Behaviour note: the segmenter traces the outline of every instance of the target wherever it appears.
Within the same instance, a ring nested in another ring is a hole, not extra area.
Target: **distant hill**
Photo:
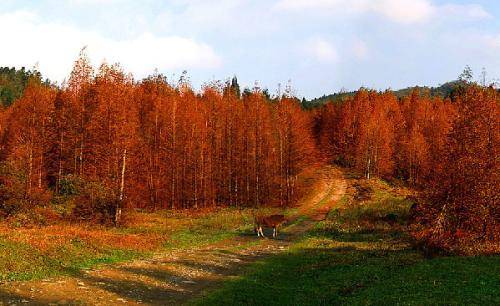
[[[5,107],[9,106],[18,98],[22,96],[30,78],[33,77],[40,81],[41,81],[41,76],[40,72],[27,70],[24,67],[20,69],[11,68],[7,67],[0,67],[0,104]]]
[[[401,97],[409,95],[414,89],[418,89],[421,94],[427,94],[431,97],[441,97],[443,98],[450,97],[453,91],[461,84],[463,84],[463,81],[458,81],[454,81],[448,82],[437,87],[428,87],[426,86],[422,87],[418,86],[410,87],[402,89],[395,91],[396,96]]]
[[[445,98],[450,96],[455,88],[463,81],[454,81],[448,82],[437,87],[418,86],[410,87],[394,91],[393,90],[394,94],[398,97],[403,97],[409,95],[413,90],[418,89],[421,94],[427,94],[432,97],[436,96]],[[312,108],[326,104],[328,102],[339,102],[343,100],[343,98],[353,96],[355,95],[357,91],[351,91],[347,92],[340,92],[327,95],[309,100],[303,99],[302,102],[304,108]]]

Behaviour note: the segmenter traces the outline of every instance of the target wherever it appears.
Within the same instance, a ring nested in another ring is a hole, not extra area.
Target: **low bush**
[[[72,213],[73,220],[94,222],[105,225],[114,225],[116,210],[118,206],[117,197],[111,188],[96,182],[88,182],[83,184],[78,196],[76,198],[76,203]]]

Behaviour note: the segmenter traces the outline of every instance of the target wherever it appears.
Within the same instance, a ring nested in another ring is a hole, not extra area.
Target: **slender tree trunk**
[[[56,183],[56,193],[57,195],[60,191],[60,187],[62,176],[62,164],[63,146],[64,132],[61,132],[61,134],[59,146],[59,150],[58,167],[58,175]]]
[[[283,183],[283,161],[283,139],[282,134],[280,129],[279,132],[279,148],[280,154],[279,152],[280,158],[279,176],[280,188],[280,206],[283,206],[284,202],[283,201],[284,194],[283,189],[284,188]],[[278,129],[280,128],[279,126]]]
[[[126,168],[126,163],[127,149],[125,149],[124,148],[122,157],[121,178],[120,183],[119,198],[117,202],[117,204],[115,212],[115,224],[118,225],[121,220],[122,210],[122,205],[124,197],[125,176]]]
[[[29,195],[31,194],[32,186],[32,181],[33,163],[33,150],[32,145],[30,145],[29,154],[28,172],[27,185],[27,195]]]

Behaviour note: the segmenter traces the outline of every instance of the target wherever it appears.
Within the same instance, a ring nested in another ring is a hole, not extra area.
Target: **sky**
[[[251,87],[257,84],[275,94],[279,84],[291,84],[296,96],[310,98],[342,90],[355,90],[362,86],[381,90],[389,88],[395,89],[418,85],[435,86],[456,78],[466,65],[470,65],[478,78],[484,66],[489,81],[498,80],[500,76],[500,1],[494,0],[212,0],[0,0],[0,66],[38,68],[45,77],[60,83],[69,75],[74,61],[84,45],[93,64],[97,67],[104,61],[111,63],[119,62],[124,69],[140,79],[158,71],[174,82],[186,70],[194,87],[199,88],[205,83],[237,76],[241,85]]]

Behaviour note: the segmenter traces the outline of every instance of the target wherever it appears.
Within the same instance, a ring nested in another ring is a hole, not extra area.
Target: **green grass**
[[[142,216],[146,218],[146,222],[129,227],[119,228],[89,227],[90,233],[83,230],[79,234],[86,238],[73,237],[62,242],[52,242],[48,239],[44,239],[44,227],[21,232],[11,228],[0,236],[0,281],[24,281],[45,278],[60,275],[70,275],[79,273],[83,269],[88,269],[103,264],[110,264],[134,259],[150,257],[152,254],[171,249],[186,249],[199,247],[229,239],[244,232],[250,232],[253,223],[251,212],[227,208],[197,216],[182,213],[164,212]],[[141,237],[140,242],[143,245],[158,243],[157,247],[139,249],[136,244],[115,245],[109,244],[104,241],[97,241],[95,237],[88,234],[97,232],[97,236],[104,235],[112,235],[114,244],[118,241]],[[45,240],[50,244],[42,249],[35,244],[22,241],[30,241],[30,235],[38,234],[36,241]],[[67,230],[63,226],[61,231]]]
[[[390,186],[376,182],[371,200],[359,204],[342,198],[343,204],[352,203],[347,207],[329,215],[328,219],[320,223],[304,237],[295,243],[289,251],[257,262],[248,267],[243,275],[225,282],[221,289],[206,293],[204,297],[191,301],[197,305],[334,305],[338,304],[369,305],[386,305],[395,304],[408,305],[449,304],[500,305],[500,257],[438,257],[429,259],[410,247],[403,225],[397,224],[391,227],[381,218],[389,213],[398,214],[398,223],[403,223],[410,203],[392,190]]]
[[[310,248],[300,247],[289,252],[254,264],[245,275],[226,283],[224,287],[195,302],[202,305],[223,305],[227,304],[240,305],[296,305],[375,304],[379,305],[396,304],[426,305],[431,304],[472,304],[483,305],[500,303],[499,290],[500,260],[496,257],[456,258],[437,258],[430,260],[424,259],[414,252],[407,250],[390,251],[386,250],[361,250],[350,247],[325,247],[327,243],[317,241],[318,245],[310,242]]]
[[[250,211],[244,211],[236,209],[228,208],[211,213],[207,215],[196,218],[192,218],[186,226],[172,233],[169,239],[165,242],[164,247],[168,249],[182,249],[194,247],[198,247],[219,242],[250,231],[253,223],[253,218]]]
[[[217,242],[234,237],[236,234],[231,232],[217,231],[201,231],[191,230],[187,229],[173,234],[170,240],[165,243],[165,249],[183,249],[191,247],[198,247]]]
[[[61,246],[54,250],[49,254],[40,251],[27,244],[2,239],[0,242],[0,280],[5,281],[12,281],[16,280],[21,281],[44,278],[64,274],[72,274],[83,269],[87,269],[99,264],[108,263],[113,263],[131,259],[146,255],[145,253],[141,253],[130,250],[112,249],[95,249],[89,248],[80,243],[73,243]]]

